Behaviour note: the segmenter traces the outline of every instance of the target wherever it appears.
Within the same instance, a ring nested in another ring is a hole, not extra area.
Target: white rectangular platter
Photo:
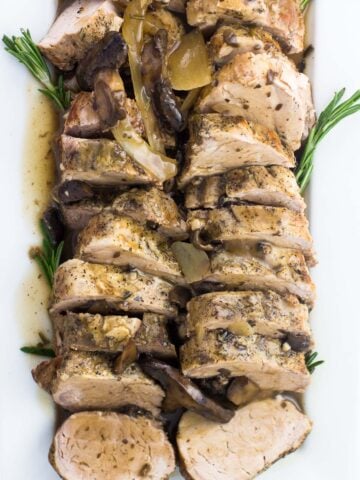
[[[345,121],[323,142],[316,155],[316,166],[309,192],[309,215],[320,264],[312,273],[318,288],[318,301],[311,318],[320,356],[327,361],[314,375],[313,383],[306,396],[307,410],[314,422],[314,430],[302,449],[275,465],[260,477],[265,480],[360,480],[360,317],[360,114]],[[1,49],[0,54],[1,87],[0,146],[0,204],[2,225],[0,240],[0,301],[1,309],[0,334],[0,480],[52,480],[58,478],[48,464],[47,455],[53,431],[53,409],[50,399],[32,381],[30,369],[39,360],[30,358],[19,351],[19,346],[36,341],[36,333],[46,320],[46,297],[37,278],[38,271],[28,258],[29,247],[38,241],[35,216],[41,205],[35,203],[37,182],[34,171],[45,169],[45,164],[28,163],[34,155],[25,136],[45,134],[36,123],[29,124],[29,112],[38,97],[35,86],[23,67]],[[349,95],[360,86],[359,24],[360,4],[359,0],[313,0],[308,22],[308,36],[316,51],[307,71],[312,79],[317,112],[321,111],[335,91],[345,86]],[[20,27],[29,28],[36,40],[44,34],[54,15],[55,0],[1,2],[0,34],[17,34]],[[39,153],[39,162],[45,161]]]

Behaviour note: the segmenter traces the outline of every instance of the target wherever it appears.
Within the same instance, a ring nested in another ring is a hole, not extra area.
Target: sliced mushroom
[[[223,423],[227,423],[233,417],[234,412],[221,406],[203,394],[199,388],[189,379],[185,377],[175,368],[170,366],[165,363],[158,360],[148,359],[144,359],[141,364],[142,369],[150,376],[159,381],[162,386],[166,391],[166,398],[163,404],[164,409],[170,411],[174,410],[180,407],[184,407],[190,410],[194,411],[211,420]]]
[[[95,76],[100,70],[109,69],[118,70],[124,63],[127,57],[127,46],[122,37],[118,32],[108,32],[104,38],[90,49],[84,59],[79,64],[77,70],[77,79],[80,86],[83,90],[92,90],[94,86]]]

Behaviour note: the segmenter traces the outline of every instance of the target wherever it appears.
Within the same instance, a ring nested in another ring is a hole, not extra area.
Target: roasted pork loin
[[[227,425],[220,425],[210,421],[192,412],[185,413],[180,421],[177,437],[177,442],[182,469],[187,478],[194,480],[251,480],[279,459],[299,448],[311,431],[312,423],[292,402],[279,397],[252,403],[237,411],[233,419]]]

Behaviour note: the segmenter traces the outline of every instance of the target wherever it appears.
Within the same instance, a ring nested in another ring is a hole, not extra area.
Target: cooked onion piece
[[[205,252],[194,247],[191,243],[181,242],[174,242],[171,247],[172,250],[181,268],[186,280],[190,283],[201,280],[210,270],[210,260]]]
[[[205,86],[211,82],[211,68],[205,43],[202,35],[198,30],[194,30],[183,36],[178,47],[168,58],[168,74],[172,87],[176,90],[182,90],[186,91]]]

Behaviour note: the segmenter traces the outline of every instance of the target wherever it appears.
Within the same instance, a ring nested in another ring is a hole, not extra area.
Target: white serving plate
[[[314,422],[314,431],[301,449],[275,465],[260,477],[265,480],[360,480],[360,380],[359,376],[360,358],[359,278],[360,270],[360,115],[342,123],[324,142],[316,154],[316,166],[309,194],[311,224],[320,263],[312,272],[318,288],[318,301],[311,318],[320,355],[327,362],[314,374],[313,383],[306,396],[307,410]],[[36,341],[36,331],[46,323],[46,311],[40,300],[46,300],[45,290],[37,278],[37,268],[29,261],[27,253],[30,245],[38,242],[35,215],[40,208],[32,205],[36,197],[32,186],[33,176],[24,170],[35,168],[26,161],[29,156],[29,143],[24,144],[26,133],[40,133],[36,125],[29,126],[29,108],[36,98],[36,87],[22,66],[0,49],[1,88],[0,93],[1,117],[0,204],[2,224],[0,256],[1,338],[0,359],[0,480],[54,480],[58,478],[46,461],[53,430],[53,408],[49,397],[36,386],[31,377],[29,369],[39,361],[21,353],[18,347]],[[321,111],[337,89],[346,86],[349,94],[360,87],[360,31],[358,27],[360,4],[359,0],[346,0],[346,4],[339,4],[338,0],[315,0],[309,16],[309,37],[315,48],[314,60],[309,70],[313,85],[317,111]],[[54,14],[55,0],[39,1],[18,0],[14,2],[3,2],[0,18],[0,34],[17,34],[20,27],[28,27],[36,40],[45,33]]]

